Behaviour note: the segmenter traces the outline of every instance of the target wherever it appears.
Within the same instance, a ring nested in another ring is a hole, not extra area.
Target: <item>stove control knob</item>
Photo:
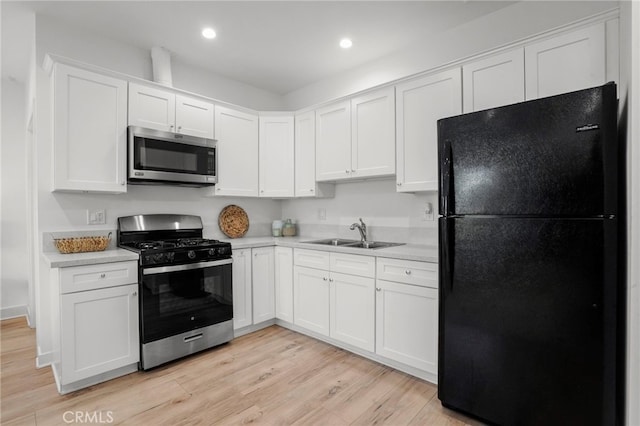
[[[189,259],[195,259],[196,255],[195,251],[191,250],[189,251],[188,251],[187,255]]]
[[[216,250],[212,248],[208,250],[209,257],[210,256],[215,256],[216,252]]]

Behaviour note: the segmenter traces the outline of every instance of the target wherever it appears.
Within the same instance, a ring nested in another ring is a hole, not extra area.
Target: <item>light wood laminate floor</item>
[[[1,321],[1,395],[0,418],[2,425],[57,425],[89,423],[100,424],[163,425],[230,425],[252,423],[275,425],[305,424],[330,425],[370,425],[377,424],[400,425],[474,425],[478,423],[441,406],[434,385],[306,336],[275,326],[235,339],[230,343],[157,368],[147,372],[138,372],[63,396],[58,395],[50,367],[35,369],[35,331],[28,328],[24,318]]]

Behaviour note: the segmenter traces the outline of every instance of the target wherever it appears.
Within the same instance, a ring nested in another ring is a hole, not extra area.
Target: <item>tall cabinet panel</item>
[[[252,325],[253,321],[252,314],[252,272],[251,249],[234,249],[232,254],[233,262],[232,274],[233,296],[233,313],[234,329],[238,329]]]
[[[259,116],[259,153],[260,197],[294,197],[294,119],[292,115],[285,115],[281,116]]]
[[[275,278],[274,269],[274,247],[264,247],[252,249],[253,256],[252,261],[253,299],[253,320],[254,324],[275,318],[275,286],[274,282]]]
[[[606,83],[605,23],[595,25],[525,46],[525,53],[526,99],[530,100],[578,90],[596,86]]]
[[[383,89],[351,99],[352,128],[351,149],[351,171],[353,177],[361,177],[391,175],[395,174],[395,111],[394,86]]]
[[[218,164],[218,183],[215,188],[215,195],[250,196],[258,196],[258,182],[259,178],[258,169],[259,162],[258,153],[259,144],[258,139],[258,116],[224,107],[216,106],[215,111],[215,132],[218,142],[217,146]]]
[[[477,111],[524,101],[525,97],[524,58],[524,48],[519,48],[473,62],[463,66],[463,107],[464,113]]]
[[[127,118],[127,82],[118,79],[57,63],[54,67],[53,88],[53,121],[54,125],[53,142],[53,191],[87,191],[117,193],[126,192],[126,140]]]
[[[348,178],[351,173],[351,102],[347,100],[321,108],[316,111],[316,180],[324,181]]]
[[[293,249],[288,247],[275,247],[275,292],[276,318],[293,323]]]
[[[397,188],[398,192],[436,191],[438,187],[437,128],[437,123],[439,119],[460,114],[462,110],[462,98],[461,73],[459,67],[407,82],[396,86],[397,178]]]

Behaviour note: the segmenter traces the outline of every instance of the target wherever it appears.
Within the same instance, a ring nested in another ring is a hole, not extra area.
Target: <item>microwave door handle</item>
[[[166,266],[149,268],[143,268],[143,275],[149,275],[189,270],[206,268],[227,265],[232,264],[233,260],[231,259],[223,259],[223,260],[203,262],[193,263],[187,264]]]

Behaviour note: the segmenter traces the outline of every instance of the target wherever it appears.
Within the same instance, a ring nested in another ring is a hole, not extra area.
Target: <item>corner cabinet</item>
[[[357,178],[388,176],[395,174],[395,136],[394,87],[388,87],[346,100],[316,110],[316,181],[332,181]]]
[[[59,392],[66,393],[135,371],[139,360],[138,291],[137,276],[138,270],[136,260],[95,265],[51,269],[51,280],[54,290],[52,297],[54,361],[52,365]]]
[[[127,82],[116,78],[77,68],[56,62],[53,66],[53,168],[52,191],[73,191],[115,193],[123,193],[127,191],[126,180],[127,91]]]
[[[438,172],[437,123],[439,119],[460,114],[462,110],[462,88],[460,67],[407,82],[396,86],[396,110],[397,170],[396,183],[398,192],[438,191]]]
[[[218,182],[215,187],[215,195],[226,196],[238,196],[257,197],[259,193],[259,119],[257,114],[253,114],[229,108],[217,106],[215,110],[215,135],[217,140],[218,170]]]
[[[315,146],[316,130],[315,121],[316,119],[314,110],[295,115],[295,135],[294,140],[295,146],[294,150],[295,158],[295,189],[294,193],[295,197],[334,197],[334,184],[316,183],[316,157]]]
[[[210,139],[214,139],[214,104],[159,88],[133,83],[129,83],[129,124],[146,128],[178,133]]]
[[[294,115],[259,116],[259,175],[260,197],[294,197]]]

